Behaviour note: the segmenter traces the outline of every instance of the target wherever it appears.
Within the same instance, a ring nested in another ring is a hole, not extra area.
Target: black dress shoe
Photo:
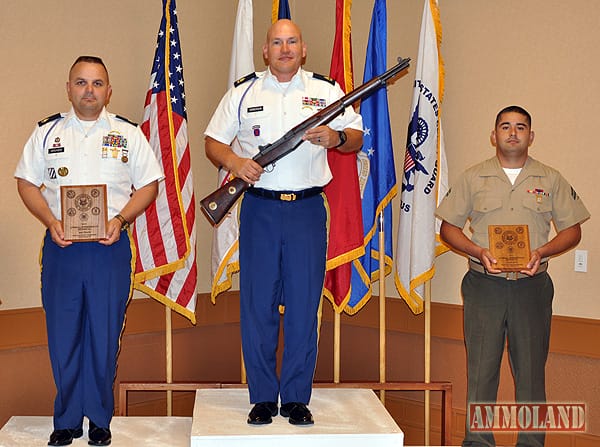
[[[83,434],[83,430],[80,428],[76,429],[64,429],[54,430],[50,436],[48,444],[50,446],[63,446],[71,444],[74,438],[80,438]]]
[[[284,417],[289,417],[289,423],[295,425],[310,425],[314,424],[314,421],[311,412],[305,404],[297,402],[292,402],[281,405],[280,414]]]
[[[98,446],[106,446],[111,444],[111,432],[109,428],[99,427],[91,421],[89,422],[88,439],[89,437],[88,443],[89,445]]]
[[[276,402],[261,402],[254,405],[248,416],[247,424],[258,425],[270,424],[272,421],[272,417],[277,415],[278,411],[278,407]]]

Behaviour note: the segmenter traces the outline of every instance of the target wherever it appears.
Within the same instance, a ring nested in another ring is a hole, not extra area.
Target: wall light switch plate
[[[575,250],[575,254],[574,269],[577,272],[587,272],[587,261],[588,251],[586,250]]]

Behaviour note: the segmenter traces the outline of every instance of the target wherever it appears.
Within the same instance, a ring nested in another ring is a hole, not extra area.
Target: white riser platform
[[[111,424],[112,440],[111,446],[118,447],[189,447],[192,419],[188,417],[114,417]],[[40,447],[47,446],[48,439],[53,429],[52,416],[13,416],[0,431],[0,447]],[[76,447],[88,446],[87,429],[87,419],[84,425],[84,436],[74,440],[71,446]]]
[[[315,424],[311,426],[295,426],[289,423],[287,419],[280,416],[275,416],[272,424],[257,426],[247,425],[247,414],[253,406],[249,404],[248,391],[244,389],[206,389],[197,390],[191,434],[191,447],[325,447],[333,446],[356,447],[402,447],[404,434],[372,391],[360,389],[314,389],[309,407],[315,420]]]
[[[314,389],[310,407],[316,423],[311,426],[294,426],[281,416],[275,416],[272,424],[260,426],[247,425],[247,415],[251,408],[247,389],[206,389],[197,391],[193,418],[179,417],[114,417],[111,424],[113,439],[112,445],[116,447],[316,447],[342,446],[347,447],[403,447],[404,434],[372,391],[359,389],[319,389]],[[13,416],[0,431],[0,447],[46,447],[52,428],[52,416]],[[84,423],[84,436],[73,441],[73,447],[87,446],[87,419]]]

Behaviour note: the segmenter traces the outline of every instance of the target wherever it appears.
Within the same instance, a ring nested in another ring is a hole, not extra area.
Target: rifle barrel
[[[310,117],[287,132],[281,138],[262,149],[253,159],[262,167],[269,165],[293,151],[303,143],[302,137],[307,130],[318,126],[327,124],[344,111],[346,107],[350,106],[361,98],[369,96],[371,92],[386,84],[388,80],[394,77],[409,66],[410,58],[398,58],[398,63],[381,75],[377,76]],[[200,201],[202,211],[213,226],[219,224],[233,205],[250,185],[239,178],[235,178]]]

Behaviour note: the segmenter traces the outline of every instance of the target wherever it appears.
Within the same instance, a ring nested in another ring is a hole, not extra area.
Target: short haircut
[[[497,127],[500,122],[501,117],[504,113],[508,113],[513,112],[518,113],[526,117],[529,127],[531,127],[531,115],[523,108],[519,106],[515,105],[511,105],[504,108],[497,114],[495,122],[495,127]]]
[[[108,71],[103,61],[100,57],[95,56],[91,56],[83,55],[78,57],[72,65],[70,69],[71,71],[75,65],[82,62],[98,64],[102,66],[106,72],[108,78]]]

